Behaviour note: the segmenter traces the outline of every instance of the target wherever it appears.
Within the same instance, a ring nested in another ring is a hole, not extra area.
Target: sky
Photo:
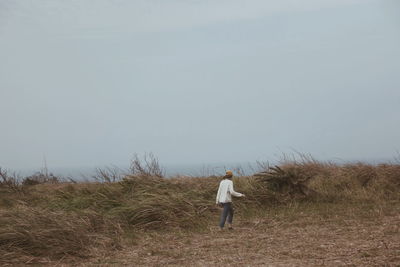
[[[70,0],[0,0],[0,166],[13,169],[42,167],[44,156],[48,165],[55,168],[86,167],[114,164],[127,164],[134,154],[154,153],[162,164],[211,164],[219,162],[250,162],[271,160],[283,153],[308,153],[321,160],[367,160],[393,158],[400,149],[400,2],[396,0],[189,0]]]

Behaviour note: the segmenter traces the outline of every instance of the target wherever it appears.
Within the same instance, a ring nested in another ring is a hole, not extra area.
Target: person
[[[241,193],[234,191],[232,179],[233,175],[233,172],[228,170],[219,185],[219,186],[216,198],[216,204],[223,207],[222,211],[219,226],[221,231],[224,227],[226,220],[228,221],[228,229],[231,230],[233,229],[232,226],[234,211],[232,205],[232,196],[239,197],[245,197],[245,195]]]

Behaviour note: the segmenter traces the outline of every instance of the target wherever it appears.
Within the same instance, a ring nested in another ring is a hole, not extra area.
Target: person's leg
[[[232,228],[233,219],[234,211],[232,204],[233,203],[228,203],[229,205],[227,220],[228,220],[229,228]]]
[[[226,220],[229,212],[229,207],[231,206],[227,205],[229,203],[223,203],[222,206],[223,204],[223,209],[221,213],[220,222],[219,226],[220,226],[221,230],[224,227],[225,223]]]

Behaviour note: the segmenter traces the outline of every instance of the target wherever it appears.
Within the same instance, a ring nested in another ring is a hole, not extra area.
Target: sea
[[[223,176],[227,170],[232,170],[235,176],[247,176],[268,169],[268,167],[279,164],[280,160],[275,161],[253,162],[236,162],[214,163],[192,164],[162,164],[161,167],[165,178],[178,177],[198,177]],[[92,166],[56,167],[48,166],[35,169],[33,168],[7,170],[11,173],[20,178],[22,178],[39,173],[44,173],[51,174],[59,178],[81,182],[82,181],[98,181],[100,170],[111,172],[118,175],[120,177],[131,174],[129,166],[119,165],[110,165],[106,166]],[[361,162],[371,164],[389,163],[400,164],[400,157],[398,156],[394,158],[387,158],[361,159],[363,160],[351,159],[345,160],[341,159],[325,160],[324,162],[330,162],[341,165],[342,164]]]
[[[250,175],[260,171],[265,168],[266,164],[250,163],[212,163],[208,164],[168,164],[160,166],[166,178],[177,177],[198,177],[221,176],[225,174],[226,170],[232,170],[236,176]],[[121,177],[132,173],[131,172],[129,166],[119,165],[111,165],[107,166],[90,166],[68,167],[54,167],[48,166],[35,169],[36,168],[30,168],[10,170],[13,173],[18,177],[22,178],[40,173],[47,173],[66,180],[72,180],[80,182],[85,181],[89,182],[99,180],[99,171],[101,170],[114,173]]]

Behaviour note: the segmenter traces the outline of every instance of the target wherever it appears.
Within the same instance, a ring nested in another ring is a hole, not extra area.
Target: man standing
[[[221,205],[223,208],[222,212],[219,226],[222,231],[225,224],[226,219],[228,219],[228,229],[233,230],[232,226],[233,218],[234,211],[232,205],[232,196],[239,197],[245,197],[245,195],[234,191],[232,179],[233,175],[232,171],[226,171],[226,175],[222,178],[225,178],[220,182],[218,192],[217,191],[216,204]]]

